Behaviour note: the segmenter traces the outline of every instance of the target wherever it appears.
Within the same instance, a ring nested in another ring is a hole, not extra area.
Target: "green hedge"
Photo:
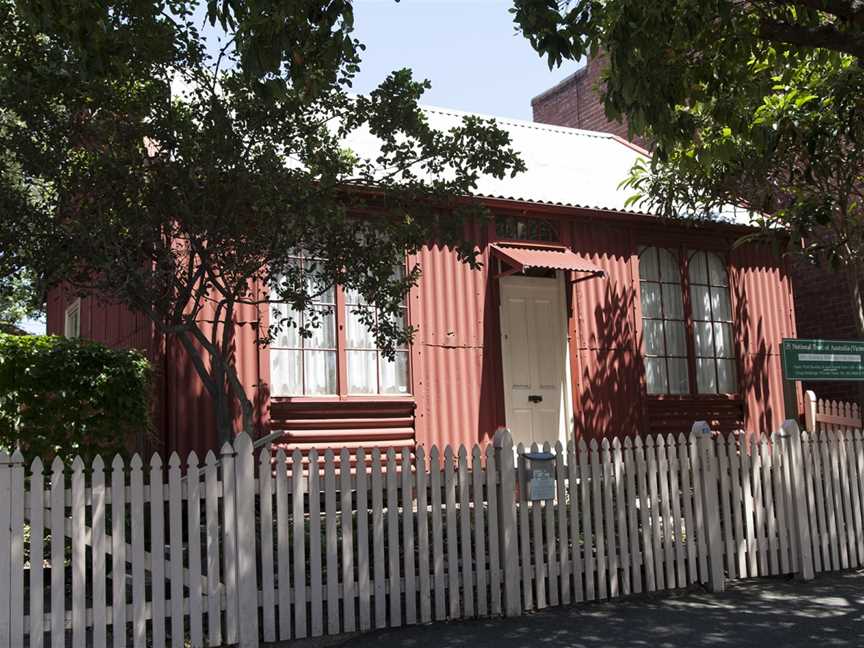
[[[108,455],[126,450],[128,440],[150,432],[151,372],[149,362],[137,351],[111,349],[97,343],[50,336],[17,336],[0,334],[0,446],[7,450],[19,446],[29,461],[39,455],[46,463],[58,455],[66,461],[79,453],[87,462],[97,453]]]

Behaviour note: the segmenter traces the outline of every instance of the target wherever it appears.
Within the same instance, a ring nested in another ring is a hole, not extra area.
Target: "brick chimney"
[[[606,66],[606,57],[602,52],[597,56],[588,60],[587,64],[554,86],[531,100],[534,121],[554,125],[612,133],[645,148],[647,143],[641,138],[628,138],[626,122],[609,121],[606,117],[601,97],[602,74]]]

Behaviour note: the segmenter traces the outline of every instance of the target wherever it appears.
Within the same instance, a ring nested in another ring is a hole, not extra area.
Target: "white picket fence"
[[[193,453],[184,464],[173,454],[165,467],[157,455],[146,468],[137,456],[128,465],[115,457],[107,474],[101,458],[86,468],[79,459],[67,467],[55,460],[47,476],[38,460],[26,471],[19,455],[0,455],[0,587],[10,592],[0,605],[0,646],[104,647],[256,645],[260,643],[459,618],[517,614],[554,605],[703,584],[717,591],[726,579],[832,570],[864,566],[864,440],[860,431],[828,430],[809,435],[790,422],[770,438],[716,437],[706,434],[637,438],[550,448],[555,454],[555,499],[529,502],[521,468],[524,448],[514,449],[506,430],[487,449],[343,450],[338,453],[257,453],[246,435],[200,462]]]
[[[818,399],[813,391],[807,390],[805,394],[805,429],[810,430],[816,430],[820,431],[832,429],[840,429],[847,431],[862,429],[862,419],[859,405],[855,403],[823,399]]]

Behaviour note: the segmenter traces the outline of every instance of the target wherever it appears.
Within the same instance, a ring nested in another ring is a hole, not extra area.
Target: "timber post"
[[[707,573],[703,578],[710,592],[722,592],[725,588],[725,579],[723,561],[723,544],[718,492],[718,469],[714,438],[710,427],[706,421],[697,421],[693,424],[691,433],[698,436],[698,467],[702,498],[701,504],[703,511],[703,527],[700,531],[705,534],[708,557]]]
[[[509,430],[505,428],[499,428],[496,432],[493,441],[496,465],[499,473],[498,486],[499,490],[498,495],[499,551],[503,573],[503,611],[505,616],[518,616],[522,612],[520,595],[519,576],[518,544],[516,522],[515,497],[515,468],[512,437]]]
[[[797,553],[798,561],[798,571],[796,576],[802,580],[812,580],[814,576],[814,570],[811,538],[807,507],[807,496],[803,460],[801,433],[798,423],[793,419],[788,419],[782,425],[782,436],[784,448],[784,476],[790,497],[792,508],[792,544]]]

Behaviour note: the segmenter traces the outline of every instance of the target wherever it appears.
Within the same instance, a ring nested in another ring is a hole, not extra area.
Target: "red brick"
[[[644,147],[648,144],[639,137],[629,138],[626,121],[620,122],[607,119],[602,101],[602,74],[606,66],[605,56],[601,55],[590,60],[587,65],[568,77],[552,88],[532,99],[533,121],[561,126],[612,133]]]

